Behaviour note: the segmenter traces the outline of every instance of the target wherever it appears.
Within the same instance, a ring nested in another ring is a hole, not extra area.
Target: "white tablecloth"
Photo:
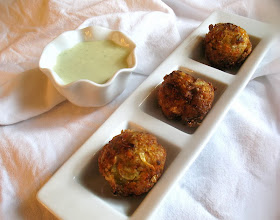
[[[83,1],[65,0],[59,1],[9,0],[0,2],[0,125],[0,198],[0,219],[57,219],[36,201],[36,194],[54,173],[97,129],[111,114],[160,63],[205,19],[214,11],[219,9],[269,23],[280,24],[280,2],[276,0],[246,0],[242,1],[228,0],[215,1],[168,0],[164,1],[154,0],[132,1],[99,1],[95,0]],[[199,157],[166,197],[153,217],[155,219],[267,219],[272,220],[280,219],[280,95],[279,91],[280,79],[280,41],[279,38],[268,52],[247,86],[236,100]],[[65,100],[52,86],[44,75],[39,72],[38,65],[39,57],[45,45],[62,32],[95,24],[124,31],[136,42],[138,47],[137,54],[139,63],[136,71],[143,75],[133,74],[128,88],[116,99],[106,106],[98,108],[86,108],[78,107]]]

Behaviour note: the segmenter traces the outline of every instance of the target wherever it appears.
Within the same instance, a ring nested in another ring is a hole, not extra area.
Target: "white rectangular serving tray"
[[[55,215],[61,219],[91,219],[146,219],[152,215],[163,199],[198,156],[228,110],[231,104],[248,82],[271,44],[273,40],[274,32],[270,25],[233,14],[217,11],[212,14],[192,33],[180,45],[133,93],[108,119],[52,177],[40,190],[37,195],[38,200]],[[158,140],[167,150],[167,159],[164,173],[158,182],[149,193],[136,197],[117,197],[112,194],[108,185],[98,171],[98,151],[110,140],[116,135],[120,133],[122,129],[134,129],[146,131],[156,136]],[[212,108],[200,126],[195,129],[190,129],[178,121],[167,120],[163,115],[157,104],[155,92],[155,88],[162,82],[165,75],[170,73],[174,70],[181,70],[194,76],[212,82],[217,89],[215,93],[215,99]],[[203,39],[208,30],[209,24],[226,23],[233,23],[245,29],[250,36],[253,46],[253,52],[240,68],[226,72],[210,67],[204,57],[202,45]]]

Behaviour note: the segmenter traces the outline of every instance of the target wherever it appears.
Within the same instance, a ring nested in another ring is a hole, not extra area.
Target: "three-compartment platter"
[[[174,50],[172,54],[160,65],[156,69],[83,145],[79,149],[53,176],[40,190],[37,195],[38,200],[51,212],[59,218],[64,219],[94,219],[98,218],[107,219],[145,219],[151,216],[164,198],[198,156],[206,144],[235,99],[246,85],[272,43],[274,38],[274,30],[270,25],[244,17],[219,11],[212,14]],[[99,173],[97,160],[99,150],[115,136],[125,129],[133,129],[146,131],[157,137],[159,143],[167,149],[167,158],[164,173],[158,182],[147,194],[135,197],[116,197],[111,193],[109,185]],[[157,105],[156,94],[156,88],[163,81],[163,77],[174,70],[181,70],[193,76],[209,81],[216,87],[214,104],[212,108],[198,128],[189,128],[178,121],[172,121],[165,118]],[[204,38],[210,24],[223,23],[229,22],[238,25],[245,29],[249,35],[253,46],[253,51],[240,68],[225,72],[212,67],[205,60],[202,46]]]

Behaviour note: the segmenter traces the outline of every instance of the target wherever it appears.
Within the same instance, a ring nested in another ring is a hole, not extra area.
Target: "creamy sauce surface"
[[[129,48],[122,47],[109,40],[99,40],[101,41],[83,42],[79,43],[72,48],[66,50],[61,52],[58,56],[54,71],[58,74],[65,84],[67,84],[80,79],[87,79],[92,81],[96,83],[102,84],[109,80],[119,69],[126,68],[128,67],[126,60],[130,52]]]

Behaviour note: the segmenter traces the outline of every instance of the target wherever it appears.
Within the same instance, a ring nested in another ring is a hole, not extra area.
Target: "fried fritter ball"
[[[202,120],[211,108],[214,97],[214,88],[212,84],[203,80],[199,78],[195,78],[192,76],[181,71],[174,71],[170,74],[165,76],[163,81],[158,90],[158,102],[165,116],[169,119],[177,119],[181,120],[185,123],[190,127],[196,127],[201,124]]]
[[[107,144],[102,149],[98,159],[99,171],[109,183],[112,189],[113,193],[122,196],[139,195],[149,191],[154,185],[163,173],[166,156],[166,151],[157,141],[156,137],[148,133],[130,130],[125,130],[115,137]]]
[[[214,25],[209,25],[209,31],[206,35],[204,43],[205,43],[205,56],[209,61],[211,65],[217,68],[222,69],[229,69],[241,65],[250,54],[252,51],[252,45],[250,41],[249,36],[245,30],[240,27],[230,23],[219,23]]]

